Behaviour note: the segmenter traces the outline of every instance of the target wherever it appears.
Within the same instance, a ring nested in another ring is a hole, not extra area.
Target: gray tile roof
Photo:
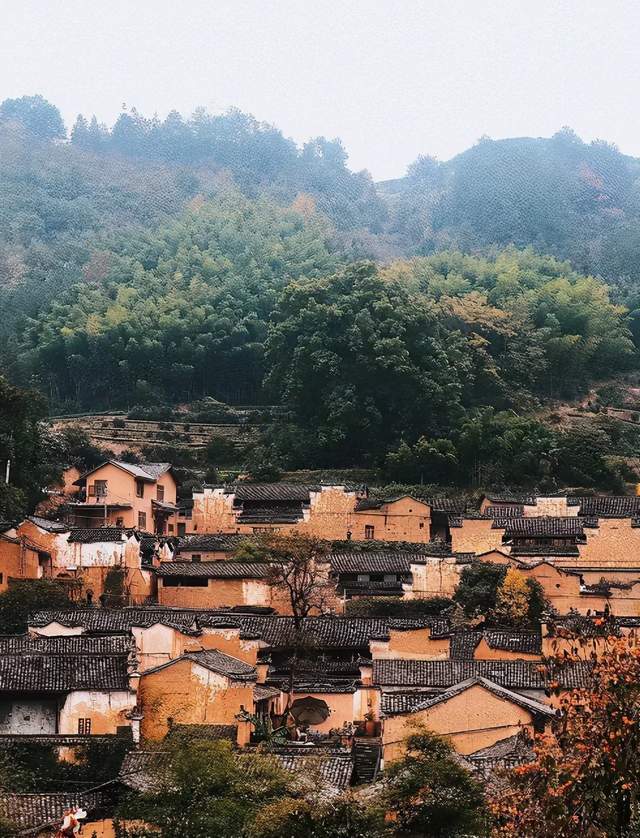
[[[249,614],[211,609],[176,609],[157,607],[133,607],[120,609],[41,610],[31,615],[29,625],[35,628],[54,622],[67,626],[81,626],[94,633],[128,633],[132,626],[150,626],[160,622],[182,629],[190,629],[196,627],[238,627],[245,635],[260,638],[269,646],[288,648],[297,637],[293,618],[281,616]],[[390,629],[405,630],[430,626],[432,636],[443,637],[450,633],[450,622],[444,617],[431,617],[404,619],[394,618],[363,618],[320,617],[304,619],[301,629],[321,647],[328,649],[367,649],[370,639],[388,639]]]
[[[425,702],[425,700],[438,694],[436,691],[428,691],[412,691],[382,692],[380,708],[382,713],[386,716],[394,715],[412,712],[414,708]]]
[[[348,683],[343,681],[319,680],[307,681],[302,678],[294,681],[294,693],[307,694],[311,693],[328,694],[342,694],[355,693],[358,687],[356,683]],[[287,689],[286,685],[282,685],[283,689]]]
[[[576,557],[580,555],[579,549],[577,545],[564,545],[560,546],[554,545],[512,545],[510,549],[511,555],[515,557]]]
[[[473,659],[476,648],[482,638],[482,632],[478,631],[459,631],[452,634],[450,641],[449,657],[456,660]]]
[[[128,690],[129,686],[127,667],[127,655],[73,655],[38,653],[20,653],[0,656],[0,692],[31,692],[52,693],[67,692],[75,690]]]
[[[29,831],[52,824],[59,825],[63,818],[64,812],[73,806],[80,806],[90,813],[100,809],[106,805],[107,799],[104,791],[94,791],[92,792],[48,792],[29,794],[16,794],[5,792],[0,792],[0,815],[14,823],[22,830]]]
[[[236,519],[238,523],[252,524],[271,523],[295,523],[302,519],[303,515],[303,511],[302,504],[296,507],[281,505],[252,505],[245,508],[237,514]]]
[[[453,498],[438,498],[430,497],[423,500],[431,506],[432,511],[437,512],[441,512],[449,514],[462,514],[465,512],[467,505],[467,501],[463,499]]]
[[[417,554],[412,554],[403,552],[382,551],[378,552],[346,552],[332,553],[329,558],[333,573],[409,573],[412,561],[420,561],[421,557]]]
[[[578,499],[580,503],[580,516],[587,516],[621,518],[632,518],[640,515],[640,497],[636,496],[601,496],[583,497]]]
[[[386,595],[397,596],[403,594],[403,580],[389,581],[390,580],[367,581],[359,581],[344,581],[338,586],[339,590],[353,594],[372,596],[382,596]]]
[[[533,762],[535,757],[531,741],[525,737],[524,731],[513,736],[500,740],[493,745],[479,750],[466,757],[474,774],[482,780],[494,792],[499,791],[505,783],[506,777],[504,773],[504,769],[511,769],[516,766]]]
[[[136,477],[154,482],[163,474],[171,469],[171,463],[166,462],[162,463],[152,462],[145,462],[137,464],[132,464],[117,460],[113,463],[127,471]]]
[[[69,543],[123,542],[127,536],[126,531],[121,528],[109,527],[100,527],[98,528],[72,528],[67,539]]]
[[[56,521],[52,521],[39,516],[28,516],[27,520],[31,522],[40,528],[49,532],[60,533],[68,531],[69,527],[63,523]]]
[[[334,680],[352,681],[360,678],[360,659],[347,661],[326,659],[323,655],[317,658],[296,659],[294,663],[296,671],[300,677],[318,681],[329,676]],[[269,668],[268,679],[288,678],[292,660],[282,656],[278,656],[280,660]]]
[[[342,791],[349,786],[353,772],[353,763],[351,753],[345,750],[331,750],[310,746],[301,746],[297,747],[289,747],[275,748],[264,754],[273,758],[282,769],[294,773],[298,773],[304,777],[313,776],[317,773],[321,782],[325,783],[335,791]]]
[[[254,688],[254,701],[260,701],[279,696],[281,692],[280,688],[270,686],[263,684],[257,684]]]
[[[521,750],[522,745],[526,743],[521,733],[519,733],[498,741],[492,745],[478,750],[468,755],[467,759],[473,762],[488,759],[501,759],[511,756],[517,751]],[[533,758],[533,749],[527,748],[528,751]]]
[[[432,626],[432,632],[439,633],[448,631],[448,620],[441,618],[419,618],[413,619],[381,618],[362,618],[322,617],[304,619],[301,630],[320,649],[367,649],[371,639],[388,639],[390,628],[402,630]],[[296,637],[295,626],[292,618],[284,617],[253,618],[249,617],[241,619],[245,630],[256,631],[269,646],[285,648],[293,643]]]
[[[29,627],[41,628],[55,622],[67,627],[81,627],[90,632],[103,634],[116,633],[130,633],[132,626],[149,626],[159,623],[170,625],[183,630],[195,627],[197,614],[202,612],[185,609],[173,609],[149,607],[134,607],[118,609],[94,608],[84,608],[60,610],[43,610],[35,612],[29,617]]]
[[[257,540],[254,535],[246,534],[228,534],[217,533],[211,534],[193,535],[182,537],[177,542],[176,553],[185,552],[234,552],[244,542]]]
[[[224,491],[228,494],[234,494],[237,501],[295,501],[306,503],[310,502],[310,493],[321,490],[320,484],[307,485],[303,484],[288,484],[284,483],[264,484],[239,483],[226,486]]]
[[[257,676],[255,667],[239,659],[216,650],[205,650],[201,651],[185,653],[184,657],[212,671],[226,676],[234,680],[255,681]]]
[[[535,504],[535,496],[529,495],[519,494],[486,494],[485,497],[490,501],[494,503],[519,504],[523,504],[530,505]]]
[[[129,744],[133,744],[130,728],[124,728],[127,732],[125,736],[119,732],[115,734],[89,734],[85,735],[73,734],[0,734],[0,750],[9,745],[31,745],[62,747],[77,747],[89,744],[109,747],[115,743],[124,741]]]
[[[494,518],[502,519],[523,517],[524,513],[524,507],[523,503],[518,505],[508,506],[504,505],[500,506],[490,506],[485,509],[485,515]]]
[[[540,631],[533,631],[502,629],[486,629],[483,633],[486,641],[490,648],[498,649],[507,651],[531,654],[541,654],[542,648],[542,641]]]
[[[83,635],[57,636],[0,635],[0,655],[5,655],[31,653],[39,653],[49,655],[98,655],[129,654],[133,648],[133,639],[126,636],[118,635],[103,637],[88,637]]]
[[[167,742],[187,742],[200,741],[225,740],[229,741],[235,745],[237,741],[237,725],[209,724],[174,724],[168,733],[166,737]]]
[[[494,519],[493,527],[506,529],[505,537],[529,536],[550,537],[556,536],[565,537],[582,536],[586,523],[582,518],[576,517],[523,517],[504,520]]]
[[[271,565],[266,563],[249,563],[221,560],[223,561],[197,562],[188,561],[180,562],[163,562],[155,568],[156,575],[162,578],[183,577],[202,577],[223,579],[234,578],[240,579],[245,578],[261,579],[269,577]]]
[[[291,747],[279,748],[259,753],[263,757],[269,757],[280,767],[288,771],[306,776],[317,771],[321,780],[338,791],[343,790],[349,785],[353,769],[353,765],[350,753],[342,749],[328,749],[312,746],[298,748]],[[139,750],[130,752],[125,756],[118,779],[128,787],[141,792],[157,793],[162,791],[170,777],[169,753],[160,751],[145,751]],[[243,751],[235,757],[248,774],[252,773],[252,752]]]
[[[373,683],[380,686],[447,688],[473,677],[483,677],[510,689],[545,689],[548,679],[537,661],[442,660],[381,660],[373,660]],[[574,664],[568,664],[553,673],[555,679],[565,689],[581,688],[589,685],[591,666],[587,663],[578,662]]]
[[[119,781],[127,787],[142,793],[159,793],[166,784],[170,776],[169,751],[132,750],[126,754],[122,763],[118,777]]]

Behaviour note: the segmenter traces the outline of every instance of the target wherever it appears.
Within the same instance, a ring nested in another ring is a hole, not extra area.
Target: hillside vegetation
[[[486,140],[445,164],[421,157],[402,179],[376,186],[367,173],[351,173],[342,144],[319,137],[299,148],[274,128],[236,111],[213,117],[200,110],[187,120],[173,112],[163,121],[125,112],[111,129],[79,116],[67,142],[58,111],[37,96],[0,104],[0,302],[3,306],[3,367],[14,382],[39,388],[58,412],[142,408],[167,414],[172,404],[211,397],[232,403],[279,405],[282,418],[263,441],[258,459],[290,468],[364,466],[384,468],[390,480],[519,481],[618,485],[623,474],[605,458],[613,452],[628,456],[635,443],[616,441],[610,425],[583,430],[552,427],[533,418],[543,403],[578,396],[597,380],[637,369],[640,250],[640,163],[604,143],[584,144],[567,129],[548,140]],[[598,460],[578,467],[576,457],[585,449]]]

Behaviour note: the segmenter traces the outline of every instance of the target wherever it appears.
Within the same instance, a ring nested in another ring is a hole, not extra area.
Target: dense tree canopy
[[[465,361],[459,335],[447,335],[439,323],[433,305],[400,282],[382,278],[371,263],[350,267],[330,278],[292,283],[285,289],[275,313],[267,351],[269,388],[290,408],[294,422],[304,433],[297,456],[326,461],[330,464],[357,463],[387,448],[402,428],[411,437],[425,427],[444,431],[461,416],[460,402]]]
[[[541,481],[553,471],[569,471],[554,461],[554,434],[538,422],[513,414],[533,409],[548,395],[574,395],[592,379],[635,363],[635,351],[624,320],[624,311],[609,301],[605,284],[574,273],[567,264],[512,248],[490,258],[472,257],[448,252],[378,270],[371,264],[351,265],[334,276],[292,283],[283,290],[273,314],[267,349],[268,384],[276,400],[288,407],[292,424],[277,440],[295,462],[310,461],[322,465],[380,462],[388,450],[396,449],[386,464],[391,478],[409,482],[421,479],[455,482],[459,472],[478,483],[522,477]]]
[[[242,401],[256,399],[265,372],[263,350],[268,320],[278,292],[288,280],[303,275],[314,276],[335,266],[337,258],[331,251],[322,219],[305,219],[296,212],[283,210],[265,202],[253,203],[233,193],[215,203],[195,207],[178,222],[157,232],[124,240],[119,249],[103,254],[101,281],[77,285],[44,316],[30,322],[28,334],[32,349],[23,359],[23,375],[35,374],[42,388],[57,401],[89,406],[138,403],[148,399],[187,399],[211,393]]]
[[[0,375],[0,520],[13,520],[28,511],[41,498],[43,488],[60,475],[61,459],[55,440],[43,425],[43,420],[46,415],[46,403],[42,396],[37,393],[12,386]]]

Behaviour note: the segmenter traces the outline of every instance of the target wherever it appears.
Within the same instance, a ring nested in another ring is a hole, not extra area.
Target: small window
[[[387,582],[396,582],[397,578],[396,574],[384,574],[384,581]]]
[[[192,554],[191,557],[191,561],[194,562],[200,562],[201,560],[201,554]]]
[[[177,528],[177,532],[178,536],[184,536],[186,533],[186,524],[184,523],[178,523]]]
[[[78,735],[91,735],[91,718],[78,718]]]
[[[420,522],[419,524],[419,528],[422,529],[424,528],[424,522]]]
[[[144,483],[140,480],[136,481],[136,496],[140,498],[144,498]]]
[[[0,572],[0,584],[3,584],[3,574],[4,573]]]
[[[169,533],[173,533],[174,531],[174,525],[172,524],[168,524],[168,531]]]
[[[141,530],[146,530],[146,513],[141,511],[139,512],[138,513],[138,528]]]
[[[107,480],[96,480],[94,485],[95,487],[95,497],[107,497]]]
[[[370,540],[375,538],[374,534],[375,530],[373,525],[366,525],[364,529],[365,529],[365,539]]]
[[[369,582],[370,580],[369,574],[363,573],[365,574],[358,574],[357,577],[357,581],[360,582]]]
[[[208,583],[209,581],[207,577],[165,577],[162,581],[162,588],[179,587],[208,587]]]
[[[116,525],[117,527],[121,527],[124,525],[124,521],[123,517],[117,517],[116,520]]]
[[[158,483],[157,488],[157,500],[159,501],[163,501],[164,499],[164,486]]]

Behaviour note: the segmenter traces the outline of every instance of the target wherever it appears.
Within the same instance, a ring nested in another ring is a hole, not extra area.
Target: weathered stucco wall
[[[56,699],[21,697],[18,696],[0,700],[0,734],[51,734],[56,733],[57,721],[57,703]]]
[[[257,653],[262,641],[240,639],[240,629],[207,628],[197,636],[182,633],[176,628],[159,623],[148,627],[133,627],[132,631],[135,639],[138,663],[138,670],[142,672],[177,658],[187,651],[197,651],[205,649],[216,649],[255,666],[257,659]]]
[[[456,559],[452,557],[430,557],[411,565],[412,585],[405,593],[406,598],[429,598],[437,596],[452,597],[458,585],[463,566],[456,563]]]
[[[128,691],[75,691],[68,694],[61,707],[59,717],[59,733],[66,734],[78,734],[78,719],[91,719],[91,734],[115,734],[118,727],[131,725],[126,715],[136,706],[136,696],[134,692]]]

